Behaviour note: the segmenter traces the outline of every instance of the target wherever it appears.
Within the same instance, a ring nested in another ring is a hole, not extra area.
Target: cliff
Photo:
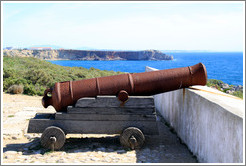
[[[48,59],[53,60],[57,59],[78,60],[171,60],[174,58],[173,57],[156,50],[136,51],[101,51],[79,50],[25,50],[19,49],[21,50],[3,50],[3,55],[5,56],[9,56],[14,57],[12,56],[27,57],[35,57],[41,59]]]

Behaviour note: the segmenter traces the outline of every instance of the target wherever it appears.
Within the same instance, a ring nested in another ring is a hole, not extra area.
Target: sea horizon
[[[166,69],[182,67],[191,66],[196,64],[200,62],[205,65],[208,73],[208,79],[215,79],[223,81],[225,83],[233,85],[243,85],[243,52],[169,52],[168,55],[172,55],[174,59],[172,60],[160,60],[162,61],[156,60],[133,60],[135,61],[123,60],[96,61],[86,60],[46,60],[52,63],[63,66],[76,67],[83,67],[89,69],[92,67],[97,69],[104,70],[118,71],[122,72],[135,73],[144,72],[146,66],[162,70],[162,69]]]

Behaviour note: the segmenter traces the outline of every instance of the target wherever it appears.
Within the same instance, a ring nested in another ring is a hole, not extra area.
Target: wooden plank
[[[59,127],[67,134],[118,134],[122,133],[122,131],[128,127],[136,127],[140,129],[146,135],[157,135],[158,133],[157,123],[154,121],[85,121],[71,120],[67,120],[43,119],[39,118],[35,119],[34,118],[29,121],[28,132],[29,133],[42,133],[47,127],[51,126],[55,126]]]
[[[156,117],[155,115],[151,115],[139,114],[138,115],[132,114],[134,115],[126,114],[120,114],[116,115],[108,114],[109,115],[101,114],[79,114],[63,113],[59,112],[55,114],[55,119],[58,120],[78,120],[95,121],[108,121],[112,120],[117,121],[130,121],[134,120],[139,121],[156,121]]]
[[[108,115],[113,114],[140,114],[151,115],[155,114],[155,109],[153,108],[127,108],[123,107],[107,108],[92,108],[94,107],[88,108],[78,108],[70,106],[68,106],[67,109],[67,113],[76,114],[104,114]]]
[[[78,100],[75,106],[76,107],[84,108],[87,107],[102,107],[106,108],[111,107],[121,107],[121,103],[116,96],[98,96],[95,98],[82,98]],[[123,107],[130,108],[154,108],[154,100],[153,96],[130,96],[128,101],[126,103],[125,102]]]

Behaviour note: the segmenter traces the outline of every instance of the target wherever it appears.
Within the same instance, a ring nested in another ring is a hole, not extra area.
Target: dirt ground
[[[40,96],[14,95],[3,93],[3,98],[2,123],[3,121],[2,136],[3,156],[2,163],[58,163],[136,163],[196,163],[197,161],[196,157],[191,154],[185,145],[181,143],[180,139],[176,136],[172,129],[168,128],[165,124],[164,120],[159,116],[157,118],[157,122],[159,130],[159,135],[148,137],[147,135],[145,144],[141,149],[133,150],[124,149],[120,144],[118,135],[96,135],[88,134],[68,135],[64,146],[58,151],[51,152],[40,145],[40,138],[41,134],[31,134],[27,133],[27,129],[29,120],[34,117],[36,113],[43,112],[48,113],[55,113],[54,107],[43,108]]]

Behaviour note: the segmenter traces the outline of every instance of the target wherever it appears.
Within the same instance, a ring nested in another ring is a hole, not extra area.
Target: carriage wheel
[[[64,145],[66,137],[65,136],[65,132],[64,134],[63,130],[58,127],[52,126],[48,127],[44,130],[44,131],[41,137],[41,145],[45,148],[53,150],[51,151],[58,150]]]
[[[145,139],[144,135],[141,130],[135,127],[130,127],[126,129],[125,129],[120,136],[120,142],[122,146],[130,148],[133,150],[133,149],[137,149],[141,148],[144,143]]]

